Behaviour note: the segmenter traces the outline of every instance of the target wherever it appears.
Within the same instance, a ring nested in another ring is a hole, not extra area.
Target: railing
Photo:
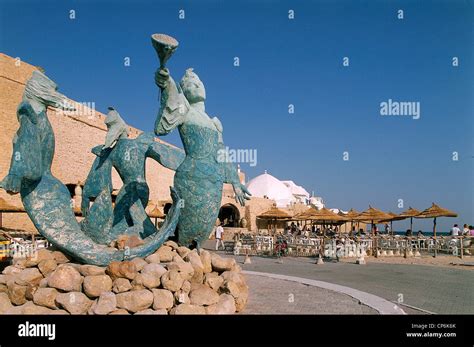
[[[377,256],[418,256],[422,254],[432,254],[439,253],[462,257],[466,255],[474,254],[474,237],[468,236],[460,236],[454,237],[450,236],[430,237],[379,236],[355,237],[340,236],[328,237],[296,237],[274,236],[253,236],[247,235],[238,241],[229,242],[229,251],[235,254],[264,255],[276,255],[284,241],[284,254],[291,256],[315,256],[320,254],[332,258],[358,257],[362,254]]]

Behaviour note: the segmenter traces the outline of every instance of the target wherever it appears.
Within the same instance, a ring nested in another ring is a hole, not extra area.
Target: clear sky
[[[422,210],[434,202],[459,213],[459,218],[440,218],[438,231],[445,232],[454,224],[474,223],[473,182],[473,43],[474,1],[457,0],[435,1],[154,1],[47,1],[0,0],[0,51],[44,68],[48,76],[58,83],[61,91],[73,99],[83,102],[95,102],[98,111],[106,112],[107,106],[113,105],[130,125],[151,132],[158,109],[158,90],[154,83],[154,73],[159,63],[150,42],[150,34],[157,32],[170,34],[180,40],[180,46],[168,64],[171,74],[179,81],[187,67],[193,67],[205,84],[207,91],[207,113],[220,118],[224,126],[224,139],[229,148],[257,150],[257,166],[240,165],[250,179],[266,171],[280,179],[291,179],[324,199],[328,207],[366,209],[369,204],[387,211],[400,212],[411,206]],[[381,116],[380,103],[388,100],[420,102],[420,119],[409,116]],[[179,138],[174,132],[163,139],[181,146]],[[418,221],[414,227],[429,230],[432,221]],[[395,222],[396,229],[405,229],[408,222]],[[349,66],[343,67],[343,57],[349,57]],[[288,112],[288,104],[294,104],[294,115]],[[289,9],[294,10],[294,20],[288,18]],[[234,66],[234,57],[239,57],[240,66]],[[458,58],[458,67],[453,66],[453,56]],[[75,19],[70,18],[70,10],[75,10]],[[124,64],[126,57],[130,58],[130,67]],[[403,199],[403,208],[398,208],[399,199]],[[182,8],[186,18],[178,18]],[[349,160],[343,160],[344,152],[348,152]],[[401,8],[404,19],[397,19]],[[453,152],[457,152],[458,160],[453,160]]]

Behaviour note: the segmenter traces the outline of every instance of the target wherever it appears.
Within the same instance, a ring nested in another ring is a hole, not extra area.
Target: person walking
[[[216,228],[215,233],[216,243],[215,248],[216,252],[219,248],[219,245],[222,245],[222,247],[225,251],[225,246],[223,240],[223,236],[224,230],[221,224],[219,224]]]

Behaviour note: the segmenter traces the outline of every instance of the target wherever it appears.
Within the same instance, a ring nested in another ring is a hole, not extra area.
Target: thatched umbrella
[[[267,220],[267,229],[270,225],[274,226],[272,222],[275,222],[275,228],[276,226],[276,222],[279,220],[290,220],[293,218],[290,214],[283,210],[276,207],[276,204],[273,204],[272,208],[271,208],[265,212],[257,216],[258,219],[262,219]]]
[[[164,219],[165,217],[165,215],[158,209],[156,205],[155,205],[154,209],[147,213],[147,215],[151,218],[155,218],[155,227],[157,227],[157,219]]]
[[[389,220],[392,216],[378,209],[374,208],[369,205],[368,209],[362,212],[357,216],[354,217],[354,220],[366,222],[370,221],[371,223],[371,232],[373,232],[373,228],[374,222],[376,222],[384,220]]]
[[[410,218],[410,229],[413,234],[413,217],[415,217],[419,215],[421,213],[418,210],[411,207],[409,207],[409,209],[401,213],[400,214],[399,216],[407,218]]]
[[[382,223],[390,222],[390,229],[393,236],[393,224],[392,226],[393,221],[402,220],[408,218],[400,215],[398,215],[390,211],[387,214],[391,216],[391,218],[384,220],[380,220],[381,224]]]
[[[344,217],[348,219],[347,220],[351,222],[351,233],[353,228],[353,223],[355,219],[360,213],[355,210],[352,207],[348,212],[344,214],[345,213],[339,212],[339,216],[340,215]]]
[[[436,233],[436,221],[437,217],[455,217],[459,216],[456,213],[446,209],[439,206],[432,202],[432,206],[426,209],[419,214],[420,215],[415,216],[415,218],[434,218],[433,221],[433,234],[435,242],[435,247],[434,254],[435,258],[437,256]]]
[[[356,215],[355,220],[362,221],[370,221],[371,223],[371,233],[374,238],[375,246],[375,255],[377,258],[377,244],[373,229],[374,223],[383,220],[387,220],[391,218],[392,217],[388,214],[378,209],[374,208],[369,205],[369,208],[361,213],[357,216]]]

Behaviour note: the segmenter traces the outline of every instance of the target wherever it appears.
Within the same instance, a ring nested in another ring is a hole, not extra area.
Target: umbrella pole
[[[436,217],[434,217],[433,230],[434,240],[435,246],[434,253],[434,257],[437,257],[437,250],[436,233]]]
[[[413,217],[410,217],[410,229],[413,235],[413,228],[412,230],[413,221]]]

